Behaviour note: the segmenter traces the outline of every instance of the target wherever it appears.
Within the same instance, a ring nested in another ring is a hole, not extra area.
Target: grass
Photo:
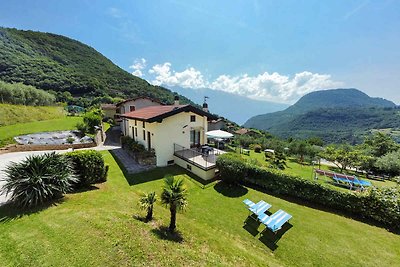
[[[4,104],[0,104],[0,127],[3,126],[29,122],[48,120],[52,119],[63,118],[65,114],[63,107],[57,106],[30,106],[18,105]]]
[[[64,202],[46,209],[17,217],[14,211],[8,207],[0,208],[0,217],[4,218],[0,225],[0,261],[3,266],[130,266],[134,265],[155,266],[180,266],[197,265],[222,266],[394,266],[400,262],[400,236],[375,226],[370,225],[335,214],[294,203],[248,188],[238,187],[230,188],[216,182],[202,189],[183,169],[176,167],[159,168],[145,173],[125,176],[109,152],[103,152],[106,161],[110,166],[108,182],[97,185],[97,189],[68,195]],[[141,219],[145,214],[137,205],[140,192],[155,191],[160,196],[163,177],[168,174],[184,178],[189,192],[189,205],[187,211],[177,216],[178,234],[168,234],[165,230],[169,222],[169,211],[157,201],[154,211],[155,220],[145,224]],[[256,201],[262,199],[272,204],[272,212],[281,208],[293,215],[292,226],[274,245],[272,236],[261,237],[259,232],[264,228],[253,223],[244,224],[248,214],[241,201],[246,198]]]
[[[21,123],[5,126],[0,127],[0,147],[10,144],[14,142],[13,137],[20,135],[33,133],[40,132],[54,131],[75,129],[78,122],[82,121],[82,117],[67,117],[65,116],[61,118],[49,120]]]

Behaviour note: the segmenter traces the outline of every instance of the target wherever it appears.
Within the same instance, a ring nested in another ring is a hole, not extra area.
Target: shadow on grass
[[[273,251],[275,251],[278,247],[277,243],[281,238],[289,229],[293,227],[290,223],[285,223],[281,229],[275,233],[274,233],[267,228],[266,228],[261,232],[259,240],[265,245]]]
[[[260,222],[259,222],[254,218],[252,216],[248,216],[245,221],[243,226],[243,230],[244,229],[248,232],[254,237],[258,235],[259,233],[258,229],[260,225]]]
[[[159,238],[163,240],[174,241],[172,242],[182,243],[184,239],[180,231],[175,230],[174,232],[170,232],[168,227],[164,226],[161,226],[159,227],[150,231],[157,236]]]
[[[290,223],[285,223],[281,229],[275,233],[271,232],[270,230],[264,226],[260,227],[265,227],[260,233],[259,231],[260,225],[262,225],[258,220],[251,215],[249,215],[246,219],[244,223],[243,229],[244,229],[248,232],[254,237],[260,234],[259,240],[265,245],[273,251],[277,249],[278,247],[277,243],[281,238],[292,226]]]
[[[24,217],[24,216],[28,216],[32,214],[38,213],[50,207],[59,205],[60,204],[64,202],[64,198],[62,198],[46,203],[34,208],[20,208],[15,205],[16,204],[10,203],[6,203],[0,206],[0,222],[2,223],[7,222]]]
[[[153,218],[149,220],[145,217],[147,216],[143,216],[135,214],[131,217],[134,219],[145,223],[151,222],[154,218]]]
[[[246,187],[239,185],[233,185],[225,183],[222,181],[221,181],[214,185],[214,189],[221,194],[225,196],[235,198],[240,197],[247,194],[248,193],[248,189]]]

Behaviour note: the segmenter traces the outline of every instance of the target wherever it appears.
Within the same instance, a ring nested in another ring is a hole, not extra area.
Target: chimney
[[[177,95],[175,95],[174,100],[174,105],[177,106],[179,105],[179,96]]]
[[[208,107],[208,105],[205,101],[203,104],[203,109],[202,107],[203,111],[208,112],[209,112]]]

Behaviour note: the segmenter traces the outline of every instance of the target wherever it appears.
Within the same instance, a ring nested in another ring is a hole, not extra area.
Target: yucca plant
[[[6,175],[3,180],[5,183],[1,191],[11,196],[10,200],[18,206],[23,207],[34,207],[54,199],[61,197],[72,189],[72,184],[78,180],[73,174],[71,163],[67,158],[62,155],[53,152],[40,155],[28,156],[26,159],[18,163],[11,163],[5,170]]]
[[[153,216],[153,208],[154,204],[157,200],[157,196],[155,192],[152,192],[148,193],[142,193],[142,194],[139,200],[139,207],[143,210],[147,210],[146,221],[148,221],[152,220]]]
[[[164,181],[163,191],[161,197],[162,204],[163,204],[169,207],[171,216],[170,221],[169,229],[172,233],[176,228],[176,215],[177,211],[185,209],[188,203],[187,200],[187,191],[184,185],[183,179],[176,179],[172,176],[167,176]]]

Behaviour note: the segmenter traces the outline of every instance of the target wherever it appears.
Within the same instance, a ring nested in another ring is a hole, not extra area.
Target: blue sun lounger
[[[270,230],[275,233],[282,228],[282,226],[292,218],[292,216],[286,212],[282,210],[279,210],[270,216],[266,215],[267,214],[262,214],[258,216],[259,221],[265,225]]]
[[[272,205],[262,200],[260,201],[256,204],[250,200],[248,199],[246,199],[242,202],[247,206],[248,206],[249,211],[256,215],[257,216],[264,214],[264,212],[268,210]]]

